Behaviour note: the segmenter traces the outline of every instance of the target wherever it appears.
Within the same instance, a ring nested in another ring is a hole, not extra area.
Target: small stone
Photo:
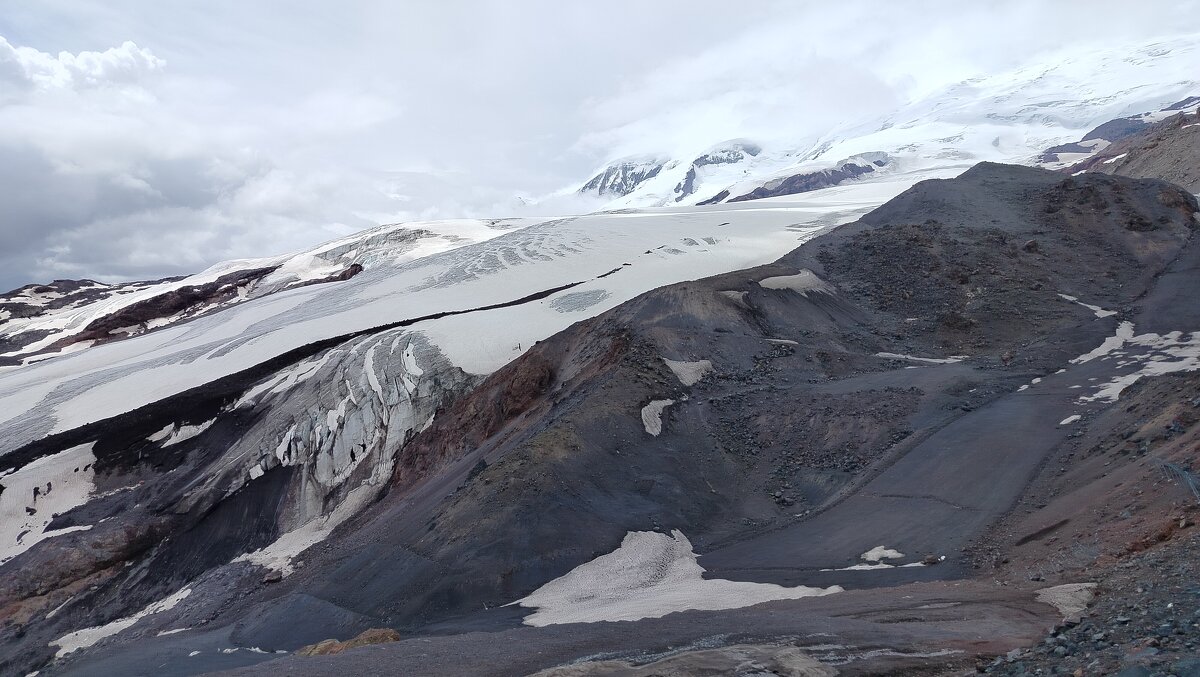
[[[263,583],[276,583],[281,581],[283,577],[281,572],[277,570],[268,571],[263,577],[262,580]]]

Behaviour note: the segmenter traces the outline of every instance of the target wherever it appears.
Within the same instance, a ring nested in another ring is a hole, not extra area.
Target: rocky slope
[[[1088,171],[1127,176],[1163,178],[1186,188],[1194,193],[1200,193],[1200,167],[1195,159],[1200,156],[1200,115],[1193,106],[1191,113],[1179,113],[1108,146],[1104,150],[1066,170],[1072,172]]]
[[[475,387],[453,386],[435,420],[401,444],[391,437],[376,448],[396,450],[388,461],[367,460],[358,472],[390,467],[391,486],[379,501],[312,551],[280,582],[259,565],[278,562],[279,552],[248,557],[190,579],[151,574],[179,561],[166,554],[139,565],[137,610],[187,588],[185,599],[139,618],[135,627],[45,667],[48,675],[120,673],[152,656],[162,674],[187,674],[260,662],[269,654],[387,626],[413,638],[322,658],[296,657],[260,669],[313,675],[401,666],[410,674],[445,674],[448,667],[486,674],[525,674],[586,658],[638,664],[660,660],[722,664],[744,654],[768,662],[815,660],[848,674],[960,666],[1039,640],[1063,613],[1036,599],[1034,590],[1074,580],[1077,567],[1030,577],[1006,574],[1007,587],[969,582],[982,555],[1024,495],[1047,462],[1075,447],[1079,426],[1100,437],[1123,434],[1125,422],[1108,415],[1157,374],[1198,368],[1188,333],[1200,329],[1200,309],[1187,300],[1195,278],[1195,199],[1165,183],[983,164],[954,180],[923,182],[859,221],[825,235],[771,265],[654,290],[540,343]],[[10,615],[24,609],[21,665],[37,666],[54,638],[90,615],[78,601],[45,618],[71,591],[33,580],[9,596]],[[275,531],[238,536],[242,544],[276,543],[294,506],[295,473],[310,475],[316,495],[336,489],[318,479],[339,457],[303,451],[289,474],[245,472],[242,511],[279,505]],[[589,601],[587,585],[561,599],[542,591],[536,613],[512,604],[577,568],[604,567],[604,555],[637,542],[651,549],[623,554],[631,569],[607,573],[601,605]],[[598,622],[640,614],[627,591],[681,613],[625,623]],[[670,564],[672,587],[635,579],[645,555]],[[779,602],[746,608],[720,591],[738,583]],[[280,456],[260,446],[238,456],[270,469]],[[469,632],[501,632],[503,650],[484,649]],[[369,375],[342,397],[370,401]],[[378,379],[408,368],[402,360],[376,372]],[[580,666],[572,674],[601,674],[612,665]],[[47,541],[64,546],[101,527]],[[807,590],[824,591],[821,597],[788,601]],[[215,425],[193,440],[222,434]]]
[[[1189,649],[1187,614],[1159,609],[1164,602],[1187,608],[1185,540],[1193,537],[1200,324],[1195,199],[1180,187],[1090,172],[1076,176],[984,162],[948,181],[981,158],[1025,159],[1106,119],[1177,100],[1195,87],[1191,71],[1168,77],[1195,45],[1165,44],[1104,50],[1081,61],[1116,92],[1101,96],[1057,66],[974,81],[783,153],[741,141],[595,178],[619,207],[653,202],[667,207],[579,217],[382,227],[296,256],[226,265],[186,279],[113,287],[65,282],[17,291],[0,311],[11,366],[0,367],[0,672],[80,675],[252,673],[569,674],[719,673],[737,665],[801,674],[1037,669],[1065,656],[1081,669],[1172,668]],[[1188,167],[1183,124],[1137,154],[1143,174]],[[1138,131],[1117,146],[1158,130],[1128,121],[1099,127],[1101,137]],[[1138,602],[1112,594],[1134,577],[1156,583]],[[1101,594],[1093,621],[1075,623],[1092,592]],[[1041,642],[1046,648],[992,661]]]

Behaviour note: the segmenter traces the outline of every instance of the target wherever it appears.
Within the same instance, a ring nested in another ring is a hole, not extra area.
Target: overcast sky
[[[731,2],[614,0],[600,4],[562,1],[356,2],[0,0],[0,289],[53,278],[142,279],[197,271],[222,259],[280,254],[380,223],[412,219],[511,215],[523,209],[517,196],[539,197],[588,178],[588,173],[611,158],[638,153],[688,154],[731,137],[778,143],[813,135],[854,110],[889,108],[958,79],[1013,66],[1018,61],[1071,42],[1173,35],[1198,30],[1197,2],[1153,2],[1153,13],[1126,2]]]

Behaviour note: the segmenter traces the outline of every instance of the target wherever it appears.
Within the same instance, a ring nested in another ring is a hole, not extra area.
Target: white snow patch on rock
[[[642,408],[641,413],[642,421],[646,432],[653,436],[658,436],[662,430],[662,424],[661,415],[665,408],[675,403],[674,400],[666,399],[668,400],[654,400]]]
[[[765,278],[759,281],[760,286],[767,289],[785,289],[792,290],[807,296],[808,292],[815,291],[830,293],[834,291],[833,286],[820,279],[817,275],[810,270],[804,269],[799,274],[788,276],[778,276]]]
[[[56,659],[80,649],[92,646],[101,640],[110,636],[115,635],[132,626],[145,617],[172,609],[191,594],[190,588],[185,588],[162,600],[151,604],[134,614],[111,622],[102,626],[85,628],[68,634],[54,641],[49,645],[60,647],[55,656]]]
[[[46,532],[55,515],[64,513],[87,502],[94,488],[94,465],[93,442],[50,455],[40,458],[0,478],[0,486],[4,487],[0,495],[0,563],[6,562],[42,540],[69,533],[91,529],[91,525],[74,526]]]
[[[960,362],[968,358],[968,356],[952,356],[945,358],[928,358],[920,357],[904,354],[899,354],[887,352],[879,352],[874,356],[889,359],[896,359],[935,364],[950,364]]]
[[[1128,321],[1123,321],[1118,326],[1114,336],[1108,337],[1100,346],[1085,354],[1071,360],[1072,364],[1081,364],[1105,356],[1124,345],[1125,341],[1133,337],[1134,327],[1133,323]]]
[[[873,548],[862,554],[860,558],[866,562],[836,569],[822,569],[822,571],[864,571],[897,568],[908,568],[926,566],[922,561],[899,565],[882,562],[883,559],[900,559],[906,556],[897,550],[880,545]],[[938,560],[945,560],[944,556]]]
[[[1067,584],[1036,590],[1036,599],[1057,608],[1064,618],[1082,613],[1095,597],[1094,590],[1098,584],[1089,582]]]
[[[1060,421],[1059,425],[1068,425],[1077,421],[1078,421],[1083,417],[1077,414],[1069,416],[1061,421]]]
[[[900,559],[904,557],[904,554],[896,550],[881,545],[875,547],[861,555],[861,559],[870,562],[879,562],[883,559]]]
[[[681,361],[676,361],[665,358],[663,360],[671,370],[679,379],[683,385],[688,386],[693,385],[702,379],[704,375],[714,369],[710,360],[701,360],[693,362]]]
[[[1117,370],[1137,367],[1135,371],[1117,376],[1099,387],[1094,394],[1078,398],[1081,403],[1100,401],[1112,402],[1117,400],[1123,391],[1143,377],[1200,370],[1200,332],[1185,333],[1177,330],[1163,335],[1152,333],[1134,336],[1134,325],[1129,322],[1122,322],[1114,336],[1106,338],[1102,345],[1088,353],[1075,359],[1072,363],[1080,363],[1097,359],[1110,360],[1116,357],[1124,357],[1116,365]]]
[[[217,419],[213,419],[197,425],[182,425],[170,424],[146,439],[152,442],[161,442],[161,447],[168,447],[198,436],[214,424]]]
[[[723,290],[718,293],[741,305],[746,305],[746,297],[749,292],[733,290]]]
[[[1080,305],[1092,311],[1097,318],[1102,318],[1112,316],[1117,314],[1116,311],[1106,310],[1098,306],[1093,305],[1081,302],[1076,297],[1059,293],[1058,296],[1063,299]]]
[[[404,368],[407,373],[415,377],[423,376],[424,372],[417,363],[413,348],[411,341],[406,348],[402,355]]]
[[[513,603],[538,610],[524,619],[525,624],[538,627],[565,623],[639,620],[645,618],[658,618],[677,611],[735,609],[773,600],[825,595],[843,591],[842,587],[816,588],[803,586],[787,587],[777,585],[702,578],[704,570],[698,563],[690,541],[676,529],[671,535],[654,532],[629,532],[617,550],[577,567],[565,575],[546,584],[528,596]]]

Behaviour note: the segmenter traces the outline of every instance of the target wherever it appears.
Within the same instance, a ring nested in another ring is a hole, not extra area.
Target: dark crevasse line
[[[215,418],[223,408],[235,401],[251,386],[266,377],[326,350],[360,337],[445,317],[513,307],[541,300],[561,291],[578,286],[587,281],[579,281],[536,292],[517,299],[475,308],[447,311],[397,321],[320,340],[292,349],[261,363],[122,414],[83,425],[74,429],[50,435],[17,448],[0,457],[0,473],[22,467],[32,461],[90,441],[111,436],[122,441],[132,441],[153,434],[169,423],[179,422],[194,423]]]

